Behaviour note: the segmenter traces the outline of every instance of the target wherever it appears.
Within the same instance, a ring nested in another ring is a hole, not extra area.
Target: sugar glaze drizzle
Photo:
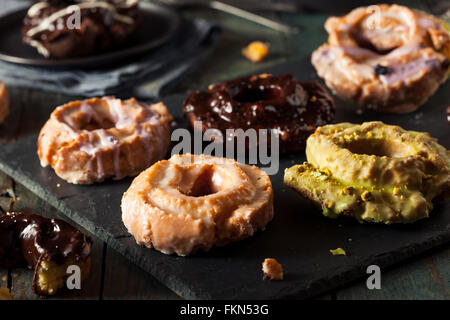
[[[143,120],[137,121],[124,106],[122,100],[109,97],[102,98],[108,103],[109,111],[114,121],[115,128],[122,129],[131,125],[135,127],[135,133],[142,142],[146,154],[147,166],[151,163],[156,155],[161,155],[164,151],[164,145],[161,139],[155,139],[158,143],[152,144],[153,131],[149,132],[147,127],[143,126],[146,123],[150,124],[152,130],[155,130],[158,136],[162,136],[164,128],[161,123],[159,114],[149,109],[147,104],[138,103],[145,111],[145,115]],[[80,150],[89,155],[92,159],[96,158],[97,168],[97,180],[102,181],[105,177],[105,169],[103,163],[103,151],[108,150],[113,150],[114,179],[118,179],[122,178],[120,167],[120,143],[117,137],[110,133],[107,129],[84,130],[77,131],[76,126],[70,114],[63,114],[62,121],[66,126],[72,138],[77,138],[81,135],[85,136],[81,142]],[[80,105],[80,111],[86,118],[85,120],[88,124],[92,119],[101,122],[95,109],[88,103],[84,101]]]

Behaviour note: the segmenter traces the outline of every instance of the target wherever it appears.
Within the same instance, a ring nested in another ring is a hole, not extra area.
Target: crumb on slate
[[[262,268],[264,275],[263,279],[266,280],[283,280],[283,272],[282,265],[272,258],[266,258],[262,264]]]

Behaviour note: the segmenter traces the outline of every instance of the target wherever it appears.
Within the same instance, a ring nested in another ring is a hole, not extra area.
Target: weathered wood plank
[[[0,215],[4,214],[10,209],[11,203],[12,184],[13,182],[11,178],[7,176],[0,172]],[[8,268],[0,267],[0,288],[9,287],[8,279],[8,275],[10,271]]]
[[[166,287],[153,277],[142,270],[138,267],[127,260],[121,255],[109,247],[108,246],[106,253],[104,278],[103,299],[133,299],[152,300],[179,299],[181,298]]]
[[[439,299],[446,300],[450,299],[450,272],[448,268],[450,261],[450,244],[441,248],[437,248],[418,257],[412,258],[393,268],[385,271],[381,270],[381,290],[368,290],[366,286],[365,280],[338,291],[336,295],[338,300],[359,299],[409,299],[413,300],[424,299]]]
[[[2,145],[11,142],[17,134],[18,128],[22,114],[23,114],[24,106],[20,99],[16,99],[17,93],[19,89],[13,88],[8,88],[10,97],[10,112],[9,116],[5,120],[5,122],[0,125],[0,145]]]
[[[0,288],[7,288],[8,286],[8,269],[6,268],[0,267]]]
[[[1,269],[0,270],[0,288],[6,288],[8,285],[8,270],[4,268],[3,268]]]
[[[15,197],[14,186],[14,181],[8,176],[1,172],[0,173],[0,214],[6,213],[12,209],[12,205]]]

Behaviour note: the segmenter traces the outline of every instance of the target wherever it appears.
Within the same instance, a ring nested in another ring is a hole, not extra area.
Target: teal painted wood
[[[209,10],[194,9],[196,10],[186,10],[183,14],[187,17],[192,17],[203,18],[215,22],[223,28],[223,34],[216,48],[207,61],[203,62],[196,71],[192,72],[175,90],[175,92],[183,92],[201,87],[240,75],[255,72],[262,68],[286,61],[288,57],[286,53],[287,51],[286,42],[280,33],[246,20],[225,13]],[[259,63],[254,63],[245,58],[242,54],[242,49],[251,42],[256,40],[267,42],[270,46],[270,53],[267,59]],[[276,16],[276,14],[265,14],[269,16]]]
[[[450,272],[449,268],[450,264],[450,244],[415,258],[406,261],[400,265],[381,272],[381,290],[371,290],[367,289],[365,280],[338,291],[335,298],[339,300],[358,299],[368,299],[372,300],[391,299],[409,299],[413,300],[430,299],[435,299],[446,300],[450,299]]]

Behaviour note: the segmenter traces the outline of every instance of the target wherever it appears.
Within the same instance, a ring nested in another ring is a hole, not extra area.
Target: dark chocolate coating
[[[7,267],[11,267],[25,265],[31,269],[35,269],[37,264],[43,259],[60,263],[71,254],[78,259],[86,260],[90,254],[92,240],[74,227],[62,220],[58,219],[51,219],[35,214],[28,214],[20,213],[10,213],[0,216],[0,265]]]
[[[125,45],[136,31],[141,19],[141,15],[138,7],[134,6],[129,8],[117,8],[117,13],[128,16],[134,20],[134,23],[128,24],[115,20],[112,16],[110,11],[100,8],[93,9],[89,8],[81,9],[81,23],[80,28],[71,29],[67,27],[67,20],[71,15],[64,17],[63,29],[46,30],[29,37],[25,34],[31,29],[37,26],[39,21],[68,6],[73,5],[72,1],[67,1],[55,0],[50,2],[50,6],[42,8],[37,18],[31,18],[27,16],[23,19],[22,38],[25,44],[30,40],[38,40],[50,53],[50,58],[60,59],[84,56],[120,47]]]
[[[333,100],[323,85],[317,81],[299,83],[290,73],[285,75],[275,76],[268,75],[244,77],[211,86],[207,91],[190,93],[184,104],[184,112],[192,126],[195,121],[202,121],[202,130],[213,128],[219,129],[224,133],[226,129],[277,129],[280,133],[280,152],[291,152],[303,150],[308,136],[319,126],[330,123],[334,119],[335,109]]]

